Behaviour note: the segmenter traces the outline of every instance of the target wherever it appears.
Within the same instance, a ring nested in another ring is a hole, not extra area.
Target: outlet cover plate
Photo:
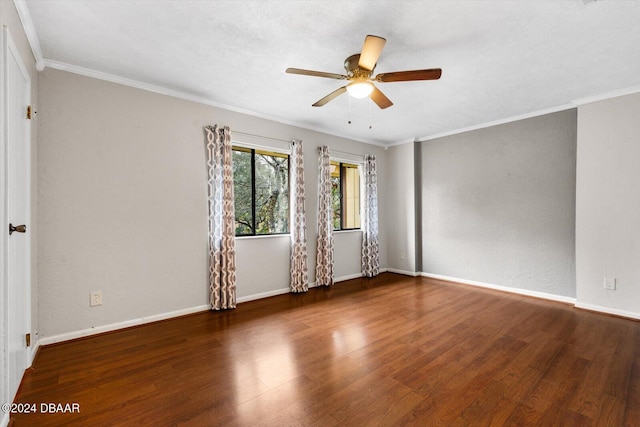
[[[611,277],[605,277],[604,280],[604,288],[608,290],[615,290],[616,288],[616,279]]]
[[[102,291],[94,291],[90,293],[90,307],[98,306],[102,305]]]

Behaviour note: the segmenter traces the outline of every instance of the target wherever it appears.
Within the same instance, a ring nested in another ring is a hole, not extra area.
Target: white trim
[[[416,138],[409,138],[402,140],[389,144],[385,146],[385,149],[388,149],[390,147],[392,147],[407,144],[417,142],[421,142]]]
[[[37,71],[42,71],[45,67],[49,67],[116,83],[174,97],[217,107],[301,128],[381,147],[387,149],[392,146],[401,145],[411,142],[420,142],[489,127],[569,109],[589,103],[640,92],[640,86],[622,89],[588,97],[576,99],[567,104],[551,108],[459,129],[422,137],[410,138],[386,144],[371,140],[359,139],[352,137],[346,137],[327,129],[306,125],[224,104],[184,92],[154,85],[57,61],[44,58],[36,31],[27,6],[25,0],[12,0],[15,6],[36,62]]]
[[[0,349],[1,353],[0,362],[0,399],[9,400],[8,329],[8,275],[7,271],[8,261],[8,230],[4,228],[0,233],[0,245],[2,245],[0,264],[0,338],[1,342]],[[0,29],[0,104],[2,112],[0,112],[0,167],[2,176],[0,176],[0,193],[2,197],[0,208],[0,224],[7,224],[8,190],[8,154],[5,124],[5,77],[6,69],[5,60],[8,49],[5,38],[5,28],[3,25]],[[1,425],[6,426],[9,419],[8,414],[4,414]]]
[[[517,121],[575,108],[587,104],[632,94],[640,93],[640,85],[627,88],[621,89],[583,98],[576,99],[567,104],[506,118],[445,132],[417,138],[415,138],[414,142],[422,142],[475,130],[491,127]],[[410,141],[404,140],[385,146],[388,147],[405,144]]]
[[[589,97],[581,98],[571,101],[577,106],[579,106],[595,102],[609,99],[632,94],[640,93],[640,86],[632,87],[609,92]]]
[[[397,269],[391,268],[386,269],[387,272],[393,273],[410,276],[415,277],[419,276],[422,274],[419,272],[415,272],[404,270]]]
[[[364,164],[364,154],[362,155],[353,155],[353,158],[348,158],[336,156],[330,154],[330,161],[338,162],[341,163],[354,164],[360,167]],[[340,152],[337,149],[336,152]],[[346,154],[348,153],[344,153],[342,154]]]
[[[13,0],[14,4],[29,44],[36,63],[36,69],[40,71],[44,70],[45,66],[44,58],[42,52],[37,34],[27,6],[25,0]]]
[[[339,277],[335,277],[333,281],[335,285],[336,282],[337,283],[344,281],[350,280],[363,277],[362,272],[354,274],[348,275],[347,275]]]
[[[9,184],[10,176],[8,164],[10,157],[10,142],[8,137],[9,127],[7,112],[8,93],[8,60],[9,56],[13,57],[16,65],[24,80],[26,101],[29,106],[32,100],[31,85],[31,78],[23,59],[12,37],[8,27],[3,26],[2,30],[0,54],[2,66],[0,82],[2,86],[0,90],[0,99],[2,106],[2,114],[0,130],[2,134],[0,138],[3,152],[2,157],[4,173],[2,179],[3,211],[0,215],[1,220],[8,222],[9,204]],[[15,397],[24,376],[24,371],[19,373],[20,379],[15,390],[10,390],[12,372],[10,364],[9,349],[10,330],[8,305],[9,301],[9,239],[6,232],[2,234],[3,256],[2,262],[4,273],[0,281],[4,314],[0,322],[3,338],[3,365],[0,369],[5,380],[0,386],[3,390],[1,394],[8,401],[3,403],[10,403]],[[24,328],[27,332],[32,333],[32,275],[31,266],[33,233],[28,233],[25,240],[26,254],[26,262],[24,300],[26,316]],[[31,123],[24,123],[25,128],[26,150],[26,161],[25,185],[28,193],[31,194],[31,178],[32,134]],[[27,197],[23,222],[32,228],[31,205],[29,197]],[[31,348],[26,348],[26,370],[31,366],[33,352]]]
[[[31,352],[29,355],[29,366],[32,366],[33,361],[38,350],[40,346],[40,341],[36,337],[35,342],[34,344],[32,339],[32,344]]]
[[[39,345],[47,345],[79,338],[122,329],[154,322],[181,316],[210,310],[211,306],[208,304],[180,310],[124,321],[77,331],[70,332],[41,338],[39,340]]]
[[[579,309],[582,309],[595,312],[607,314],[633,319],[640,320],[640,313],[628,311],[591,304],[576,302],[575,307]]]
[[[288,287],[265,292],[246,296],[237,298],[236,303],[242,303],[269,297],[285,294],[290,292],[290,288]]]
[[[376,141],[361,139],[351,136],[348,137],[332,131],[331,129],[310,126],[273,116],[256,112],[235,106],[221,103],[204,97],[181,91],[147,83],[99,71],[73,65],[49,59],[43,59],[44,66],[97,79],[111,82],[164,95],[215,107],[248,115],[299,128],[317,132],[367,144],[382,147],[386,146]]]
[[[541,292],[492,284],[440,275],[422,272],[421,276],[435,279],[442,280],[486,288],[511,293],[528,296],[575,305],[576,301],[576,298]]]
[[[248,136],[238,133],[238,136],[234,136],[233,130],[231,130],[231,141],[233,147],[238,147],[259,150],[268,151],[291,156],[291,145],[282,141],[275,141],[272,139]],[[266,141],[276,145],[266,145],[258,143],[252,143],[247,141],[247,140],[255,139],[261,141],[259,142]]]
[[[241,303],[270,297],[280,295],[286,294],[290,292],[290,288],[288,287],[260,293],[237,298],[237,303]],[[333,284],[349,280],[363,277],[362,273],[357,273],[355,274],[347,275],[339,277],[334,278]],[[307,285],[309,289],[317,287],[316,282],[311,282]],[[388,269],[380,269],[380,273],[386,272]]]
[[[491,289],[564,303],[572,304],[577,308],[634,319],[640,320],[640,313],[636,313],[589,304],[577,303],[575,298],[503,286],[427,273],[413,272],[388,268],[381,268],[379,273],[390,272],[415,277],[420,276]],[[210,304],[140,318],[82,330],[42,338],[36,341],[33,350],[34,357],[40,346],[48,345],[79,338],[122,329],[200,312],[209,311],[212,306]],[[241,303],[289,293],[289,287],[238,298],[236,303]],[[342,276],[334,279],[334,283],[363,277],[361,273]],[[8,426],[8,417],[5,413],[0,427]],[[310,282],[309,288],[315,287],[315,282]]]
[[[366,153],[361,154],[357,154],[343,151],[329,147],[329,153],[330,161],[344,163],[361,166],[364,164],[364,158]],[[318,145],[318,150],[320,147]]]
[[[570,109],[576,108],[576,104],[570,103],[546,109],[523,114],[480,124],[454,130],[432,135],[422,137],[414,139],[417,142],[422,142],[435,139],[458,134],[470,131],[482,129],[527,119],[553,113]]]

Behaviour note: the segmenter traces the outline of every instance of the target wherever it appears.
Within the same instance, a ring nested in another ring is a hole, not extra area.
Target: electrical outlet
[[[616,278],[606,277],[604,279],[604,288],[608,290],[615,290],[616,288]]]
[[[102,305],[102,291],[94,291],[90,293],[90,305],[91,307],[98,306]]]

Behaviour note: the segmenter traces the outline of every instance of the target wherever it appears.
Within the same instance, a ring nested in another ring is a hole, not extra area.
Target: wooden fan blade
[[[361,52],[359,61],[358,66],[369,71],[373,70],[382,51],[386,42],[386,39],[376,36],[371,35],[367,35]]]
[[[333,73],[324,72],[309,70],[294,68],[287,68],[285,73],[304,75],[319,77],[329,78],[336,79],[347,79],[347,76],[339,74]]]
[[[396,72],[378,74],[375,78],[376,81],[381,82],[415,81],[416,80],[436,80],[440,78],[442,71],[440,68],[434,69],[415,70]]]
[[[338,96],[345,92],[346,92],[346,86],[344,86],[332,92],[312,105],[312,106],[317,107],[323,106]]]
[[[370,93],[370,98],[377,104],[379,108],[384,109],[389,107],[393,105],[393,104],[378,88],[374,86],[374,88],[371,94]]]

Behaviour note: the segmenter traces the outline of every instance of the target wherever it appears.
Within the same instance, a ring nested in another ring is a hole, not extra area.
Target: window
[[[357,165],[336,162],[332,160],[331,165],[332,197],[333,213],[333,229],[337,230],[360,229],[360,177],[359,170]]]
[[[289,155],[234,146],[232,150],[233,158],[235,217],[235,236],[263,235],[288,233],[289,215]]]

